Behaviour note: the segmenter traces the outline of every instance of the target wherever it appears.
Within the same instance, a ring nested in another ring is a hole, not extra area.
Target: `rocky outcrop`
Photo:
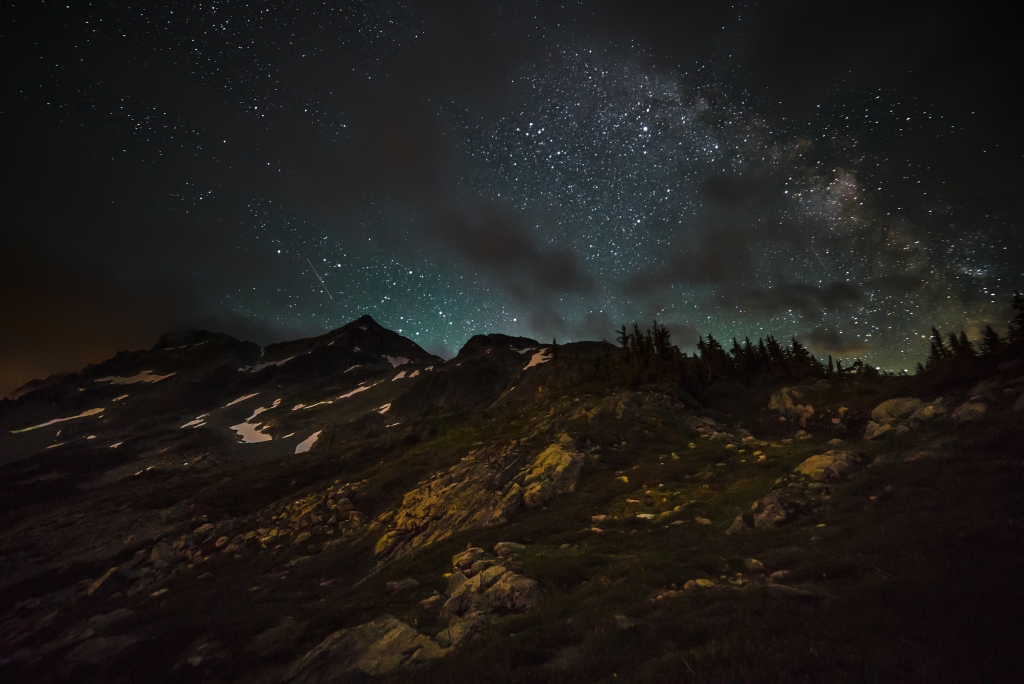
[[[941,397],[928,404],[917,398],[908,397],[901,397],[888,400],[875,407],[871,413],[871,419],[865,429],[864,440],[875,439],[892,431],[896,434],[901,434],[947,413],[944,398]]]
[[[557,441],[531,458],[531,450],[516,444],[472,453],[447,471],[424,482],[406,494],[388,529],[378,541],[375,550],[378,556],[388,558],[399,556],[430,543],[448,538],[457,531],[502,523],[522,507],[533,508],[543,506],[557,497],[573,491],[583,463],[583,455],[578,452],[569,437],[563,434]]]
[[[832,450],[824,454],[815,455],[810,457],[797,466],[794,472],[805,476],[813,482],[827,482],[839,480],[851,470],[855,462],[854,457],[848,452]]]
[[[811,404],[799,404],[798,401],[803,398],[803,393],[795,388],[789,387],[783,387],[772,395],[767,408],[780,413],[780,419],[793,420],[797,421],[802,427],[806,426],[806,421],[816,412]]]
[[[540,585],[536,581],[511,570],[479,548],[470,548],[452,558],[453,570],[446,593],[447,597],[439,617],[448,624],[448,628],[438,635],[437,640],[441,645],[455,646],[486,621],[494,612],[518,612],[536,605],[540,597]],[[505,542],[497,544],[494,551],[498,554],[521,550],[526,547]]]
[[[384,615],[372,621],[334,632],[289,668],[282,681],[295,684],[337,681],[360,675],[367,676],[380,676],[414,668],[444,655],[448,652],[432,639],[391,615]]]
[[[759,528],[771,528],[785,524],[801,516],[817,511],[831,496],[834,484],[862,465],[861,459],[846,451],[832,450],[822,454],[813,455],[799,464],[791,474],[778,480],[774,489],[752,506],[753,514],[752,518],[753,526]],[[726,533],[734,534],[747,528],[743,516],[738,516]]]
[[[551,445],[538,456],[528,469],[523,482],[525,489],[523,493],[523,501],[527,508],[538,508],[561,495],[573,492],[583,463],[583,456],[576,450],[568,436],[563,434],[558,443]]]

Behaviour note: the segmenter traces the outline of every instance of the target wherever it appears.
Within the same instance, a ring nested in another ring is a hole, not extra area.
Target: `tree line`
[[[730,379],[745,382],[761,379],[797,381],[809,378],[838,379],[849,377],[874,377],[880,374],[877,369],[857,358],[847,365],[829,355],[821,361],[795,338],[784,344],[771,334],[754,342],[746,337],[742,343],[735,337],[728,351],[714,336],[700,336],[695,354],[684,353],[672,341],[669,329],[655,320],[649,328],[642,331],[638,323],[620,327],[616,340],[623,353],[614,358],[601,357],[594,368],[598,375],[633,386],[648,383],[672,383],[695,395],[703,394],[702,389],[717,380]],[[976,348],[962,330],[959,335],[948,333],[945,339],[934,326],[930,353],[925,364],[917,364],[917,374],[970,373],[981,364],[994,364],[1006,358],[1017,358],[1024,354],[1024,297],[1015,293],[1013,301],[1014,318],[1009,322],[1007,337],[1002,339],[991,326],[987,326]]]

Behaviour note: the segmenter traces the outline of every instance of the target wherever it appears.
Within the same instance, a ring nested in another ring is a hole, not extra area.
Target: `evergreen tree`
[[[1013,320],[1011,320],[1008,326],[1007,341],[1012,347],[1019,348],[1024,348],[1024,296],[1019,292],[1014,294],[1012,307],[1016,314]]]
[[[932,339],[930,347],[930,352],[926,362],[926,368],[929,370],[934,370],[942,366],[948,358],[949,353],[944,344],[941,335],[933,325],[932,330]]]
[[[1000,352],[1003,343],[997,332],[988,324],[982,333],[981,354],[986,357],[994,357]]]

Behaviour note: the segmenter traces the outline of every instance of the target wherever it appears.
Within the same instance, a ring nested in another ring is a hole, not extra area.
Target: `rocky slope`
[[[715,385],[702,406],[668,386],[620,386],[604,372],[618,351],[601,342],[553,346],[501,335],[477,336],[447,363],[365,317],[324,336],[261,348],[226,336],[194,331],[166,336],[151,350],[123,354],[82,372],[40,384],[0,404],[0,675],[3,681],[197,681],[280,682],[391,681],[567,681],[1008,680],[1023,664],[1017,642],[1024,599],[1018,579],[1024,564],[1024,378],[1019,361],[974,377],[941,383],[911,377]]]

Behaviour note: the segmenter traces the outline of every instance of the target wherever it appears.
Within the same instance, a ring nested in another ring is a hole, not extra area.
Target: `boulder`
[[[880,404],[873,409],[871,413],[871,417],[874,422],[884,424],[891,424],[909,417],[923,407],[924,403],[920,399],[909,397],[902,397],[888,400]]]
[[[850,453],[836,450],[831,450],[827,453],[811,456],[796,467],[795,472],[803,475],[816,482],[826,482],[840,479],[850,471],[854,463],[855,459]]]
[[[468,578],[459,570],[455,569],[452,574],[451,574],[446,592],[446,596],[452,596],[457,591],[460,586],[466,582]]]
[[[807,421],[815,412],[811,404],[802,405],[797,402],[804,396],[799,390],[791,387],[783,387],[772,395],[768,404],[768,408],[777,412],[784,418],[798,421],[801,426],[805,426]]]
[[[500,576],[494,584],[486,590],[486,594],[490,597],[495,606],[514,611],[521,611],[536,605],[540,597],[540,584],[534,580],[513,572],[506,572]]]
[[[370,677],[392,674],[404,669],[411,669],[443,656],[448,652],[432,639],[391,615],[383,615],[373,621],[334,632],[289,668],[282,681],[309,684],[350,679],[361,675]]]
[[[452,557],[452,565],[463,573],[468,577],[472,577],[471,568],[478,561],[487,559],[487,554],[483,549],[476,547],[472,547]]]
[[[774,490],[768,494],[762,499],[754,516],[754,525],[758,528],[764,528],[773,527],[781,524],[786,521],[788,514],[782,503],[780,494],[780,490]]]
[[[747,528],[742,514],[736,516],[730,527],[726,530],[726,534],[729,535],[740,533],[746,530]]]
[[[512,542],[500,542],[494,546],[494,552],[499,558],[504,559],[512,556],[522,551],[526,548],[523,544]],[[598,516],[594,516],[595,520]]]
[[[981,402],[969,401],[962,404],[953,411],[952,418],[958,422],[967,422],[979,419],[987,412],[987,405]]]

